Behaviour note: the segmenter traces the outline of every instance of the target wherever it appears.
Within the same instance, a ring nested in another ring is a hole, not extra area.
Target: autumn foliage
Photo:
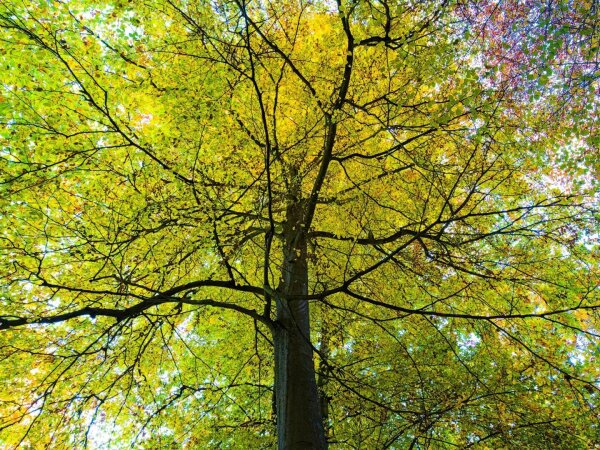
[[[599,44],[597,3],[592,1],[270,1],[189,2],[174,0],[131,2],[114,0],[32,1],[10,0],[0,3],[0,444],[3,448],[292,449],[590,448],[600,440],[598,408],[600,403],[598,152]]]

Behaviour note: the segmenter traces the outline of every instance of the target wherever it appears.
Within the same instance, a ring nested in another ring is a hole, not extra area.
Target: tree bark
[[[320,450],[327,448],[320,407],[319,397],[317,389],[312,345],[310,339],[309,305],[307,300],[297,300],[298,296],[308,295],[308,270],[306,237],[302,225],[303,210],[299,201],[293,201],[288,205],[286,225],[284,229],[285,241],[283,256],[282,277],[276,298],[277,318],[274,336],[275,352],[275,385],[278,445],[279,450],[313,449]]]

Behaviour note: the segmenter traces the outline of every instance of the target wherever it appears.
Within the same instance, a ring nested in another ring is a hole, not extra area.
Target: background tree
[[[452,447],[587,448],[598,440],[598,297],[597,190],[598,22],[596,2],[347,2],[119,2],[12,2],[0,6],[1,74],[2,266],[0,441],[9,448],[273,448],[448,448]]]

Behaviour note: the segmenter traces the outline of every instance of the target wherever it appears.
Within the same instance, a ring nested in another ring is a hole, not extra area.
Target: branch
[[[507,314],[482,315],[478,314],[456,313],[452,313],[422,309],[416,309],[406,308],[375,300],[354,292],[347,288],[342,291],[352,297],[370,304],[406,314],[413,314],[427,316],[431,316],[447,318],[454,318],[476,320],[484,320],[489,321],[511,319],[542,318],[563,314],[579,310],[596,310],[600,309],[600,304],[594,305],[579,305],[569,308],[539,313]]]
[[[32,319],[21,317],[12,318],[7,316],[0,316],[0,330],[26,325],[39,324],[50,324],[63,322],[74,318],[87,316],[93,318],[97,316],[112,317],[119,321],[137,316],[151,307],[167,303],[176,303],[200,306],[213,306],[237,311],[263,323],[270,327],[271,321],[254,310],[232,303],[216,301],[211,299],[197,300],[185,297],[176,297],[177,294],[202,287],[218,287],[231,289],[244,292],[249,292],[260,295],[264,294],[262,289],[251,286],[238,286],[233,281],[201,280],[172,288],[149,298],[145,298],[141,296],[133,296],[143,301],[125,309],[95,307],[87,306],[77,310],[50,316],[44,316]],[[65,287],[44,282],[42,286],[81,293],[126,296],[132,297],[131,294]]]
[[[146,310],[152,307],[168,303],[177,303],[198,306],[209,306],[232,310],[239,312],[265,324],[271,329],[272,325],[271,321],[260,314],[255,310],[249,309],[236,304],[218,301],[210,299],[196,300],[187,298],[171,297],[159,297],[150,299],[125,309],[116,309],[96,307],[85,307],[81,309],[53,316],[45,316],[34,319],[20,318],[11,319],[0,316],[0,330],[8,329],[26,325],[53,324],[67,321],[74,318],[83,317],[87,316],[93,318],[98,316],[111,317],[115,318],[117,322],[138,316]]]

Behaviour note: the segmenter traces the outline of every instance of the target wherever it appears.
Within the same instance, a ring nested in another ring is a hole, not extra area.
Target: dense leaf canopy
[[[598,229],[600,22],[596,1],[285,1],[84,0],[52,1],[3,0],[0,4],[0,279],[0,444],[5,448],[233,448],[273,448],[276,444],[273,336],[280,300],[310,304],[311,336],[324,429],[330,448],[589,448],[600,440],[600,283]],[[301,296],[284,292],[285,266],[290,250],[308,266],[308,291]]]

